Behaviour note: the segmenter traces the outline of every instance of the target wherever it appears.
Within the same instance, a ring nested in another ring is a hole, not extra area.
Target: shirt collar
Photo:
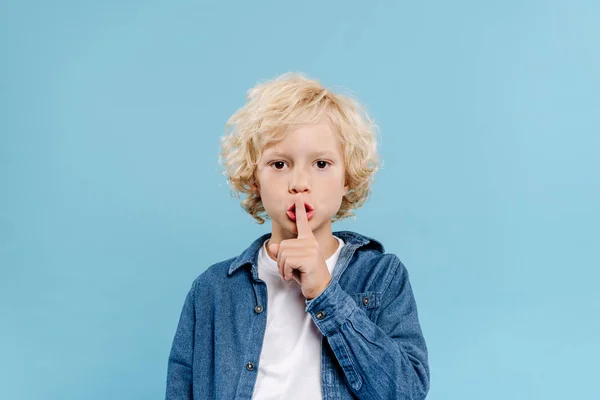
[[[245,250],[236,258],[231,262],[228,274],[231,275],[238,269],[243,266],[249,264],[253,266],[257,266],[258,254],[261,247],[267,239],[271,238],[271,233],[268,233],[261,236],[257,239]],[[377,250],[383,253],[386,251],[383,246],[379,241],[352,231],[337,231],[332,234],[342,239],[346,244],[354,244],[358,248],[371,244]]]

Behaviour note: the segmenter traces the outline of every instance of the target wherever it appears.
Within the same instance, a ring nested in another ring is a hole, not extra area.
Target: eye
[[[330,163],[328,161],[320,160],[316,163],[320,170],[321,169],[325,169]]]
[[[270,164],[271,166],[275,166],[275,168],[279,170],[283,168],[285,164],[285,162],[283,161],[275,161]],[[280,166],[281,168],[277,167]]]

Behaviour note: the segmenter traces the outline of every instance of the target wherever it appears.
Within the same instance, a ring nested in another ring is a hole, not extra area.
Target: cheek
[[[261,183],[261,187],[260,192],[261,200],[264,206],[268,207],[276,201],[277,193],[277,186],[271,181],[265,181]]]
[[[323,179],[322,182],[323,185],[328,187],[331,190],[336,190],[339,188],[343,189],[345,182],[345,177],[343,173],[337,172],[339,173],[331,174]]]
[[[338,207],[342,203],[342,198],[346,193],[344,186],[344,178],[340,173],[339,177],[336,173],[336,176],[331,176],[319,183],[319,192],[324,194],[324,200],[332,207]]]

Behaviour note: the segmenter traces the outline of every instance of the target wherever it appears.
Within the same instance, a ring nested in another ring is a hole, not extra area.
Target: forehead
[[[304,154],[313,154],[317,152],[328,152],[340,154],[341,150],[341,144],[339,135],[328,121],[319,121],[321,122],[296,125],[287,130],[282,133],[280,140],[264,149],[264,153],[270,154],[275,153]]]

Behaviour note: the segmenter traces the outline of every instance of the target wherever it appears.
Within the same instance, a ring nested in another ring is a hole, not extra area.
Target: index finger
[[[295,200],[295,204],[296,224],[298,232],[298,238],[303,238],[312,237],[312,230],[310,229],[308,221],[302,194],[298,193]]]

